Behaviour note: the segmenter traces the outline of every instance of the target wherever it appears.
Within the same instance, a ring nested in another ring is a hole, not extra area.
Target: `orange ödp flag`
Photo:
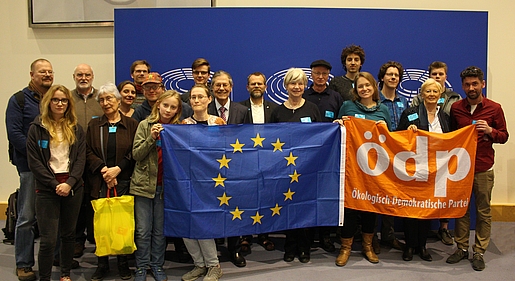
[[[458,218],[464,215],[469,204],[474,175],[474,166],[476,150],[477,134],[473,125],[449,133],[439,134],[420,130],[416,133],[409,131],[389,132],[386,125],[377,124],[373,121],[355,118],[351,118],[342,129],[346,139],[345,204],[346,208],[404,217],[419,218]]]

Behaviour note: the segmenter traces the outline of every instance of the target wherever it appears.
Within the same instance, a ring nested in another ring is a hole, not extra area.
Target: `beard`
[[[252,91],[250,94],[252,98],[257,99],[262,97],[263,96],[263,92],[259,91]]]

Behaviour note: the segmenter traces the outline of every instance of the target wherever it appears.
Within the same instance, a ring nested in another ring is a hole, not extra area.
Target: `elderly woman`
[[[127,80],[120,83],[117,88],[121,96],[120,109],[123,115],[128,116],[126,117],[131,117],[134,112],[134,108],[132,108],[132,106],[136,97],[136,91],[135,84],[132,82]]]
[[[428,78],[421,86],[421,96],[424,102],[416,106],[405,109],[400,118],[397,130],[410,130],[415,132],[420,129],[431,132],[442,133],[449,132],[449,116],[437,105],[443,91],[442,85],[432,78]],[[422,260],[432,261],[432,258],[426,248],[427,235],[430,230],[430,220],[426,219],[405,218],[404,223],[406,242],[406,246],[402,256],[403,260],[407,261],[411,261],[415,252],[417,251]]]
[[[340,109],[338,118],[343,118],[335,121],[342,125],[344,121],[349,120],[351,116],[357,118],[370,119],[386,125],[391,129],[391,119],[387,107],[380,103],[379,91],[377,87],[377,83],[373,76],[367,72],[359,72],[354,81],[355,87],[352,92],[353,96],[353,100],[344,102]],[[345,266],[351,253],[354,234],[356,233],[359,223],[359,218],[361,219],[362,243],[362,253],[369,262],[378,264],[379,260],[372,248],[372,241],[374,234],[376,215],[375,213],[361,211],[345,208],[344,213],[345,219],[344,224],[341,228],[341,247],[340,252],[334,263],[338,266]]]
[[[132,145],[138,122],[131,118],[126,116],[120,112],[120,105],[122,98],[116,86],[110,82],[100,87],[96,99],[100,105],[104,113],[101,117],[91,120],[88,125],[86,141],[87,141],[87,167],[92,175],[90,179],[91,193],[91,198],[106,198],[108,191],[112,197],[114,188],[119,196],[129,194],[129,188],[130,180],[134,167],[134,161],[132,158]],[[109,270],[108,256],[98,257],[98,266],[91,278],[92,281],[102,280]],[[118,263],[118,271],[121,279],[126,280],[132,277],[128,265],[126,255],[117,255]]]
[[[286,122],[299,122],[308,123],[321,121],[321,116],[317,105],[304,99],[303,94],[307,84],[307,77],[303,70],[298,68],[290,68],[287,72],[284,79],[284,85],[288,93],[288,99],[282,104],[274,109],[271,116],[271,123]],[[311,235],[311,230],[306,228],[286,230],[285,252],[283,260],[287,262],[292,262],[297,254],[299,262],[306,263],[310,261]]]
[[[36,197],[35,208],[40,234],[40,247],[38,257],[40,281],[50,281],[57,238],[60,234],[61,249],[60,249],[61,281],[70,281],[70,270],[73,258],[75,239],[75,228],[83,195],[83,186],[82,175],[85,167],[86,145],[83,129],[77,123],[73,98],[70,91],[62,85],[54,85],[46,93],[40,103],[40,116],[34,120],[29,130],[27,138],[27,154],[29,167],[34,174],[36,190]]]

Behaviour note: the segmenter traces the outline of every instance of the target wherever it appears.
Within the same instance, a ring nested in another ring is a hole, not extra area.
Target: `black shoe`
[[[239,253],[238,252],[231,254],[230,259],[233,264],[238,267],[244,267],[246,266],[246,262],[245,258]]]
[[[285,253],[283,259],[286,262],[292,262],[294,260],[295,256],[294,254],[290,253]]]
[[[418,253],[421,259],[425,260],[426,261],[432,261],[432,257],[429,253],[425,247],[420,247],[418,251]]]
[[[335,252],[335,248],[334,244],[329,237],[324,237],[322,241],[321,240],[321,245],[322,249],[326,251],[327,252]]]
[[[385,241],[381,240],[380,244],[384,245],[388,247],[402,251],[403,251],[406,246],[403,242],[400,241],[396,238],[392,239],[394,240]]]
[[[93,274],[91,278],[91,281],[101,281],[106,276],[109,271],[109,267],[105,265],[99,265],[96,270]]]
[[[117,262],[117,266],[119,275],[122,280],[127,280],[132,278],[132,273],[129,267],[127,259],[127,256],[123,255],[119,255],[121,256],[117,256],[118,261]]]
[[[310,256],[309,252],[302,252],[300,253],[298,258],[301,263],[308,263],[310,260]]]
[[[406,247],[404,251],[403,252],[402,259],[405,261],[411,261],[413,259],[413,255],[414,249],[410,247]]]

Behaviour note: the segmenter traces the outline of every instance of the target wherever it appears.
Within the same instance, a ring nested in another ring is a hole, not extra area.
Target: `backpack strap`
[[[18,92],[14,94],[16,100],[21,110],[23,111],[25,104],[25,97],[23,92],[22,91],[18,91]]]

